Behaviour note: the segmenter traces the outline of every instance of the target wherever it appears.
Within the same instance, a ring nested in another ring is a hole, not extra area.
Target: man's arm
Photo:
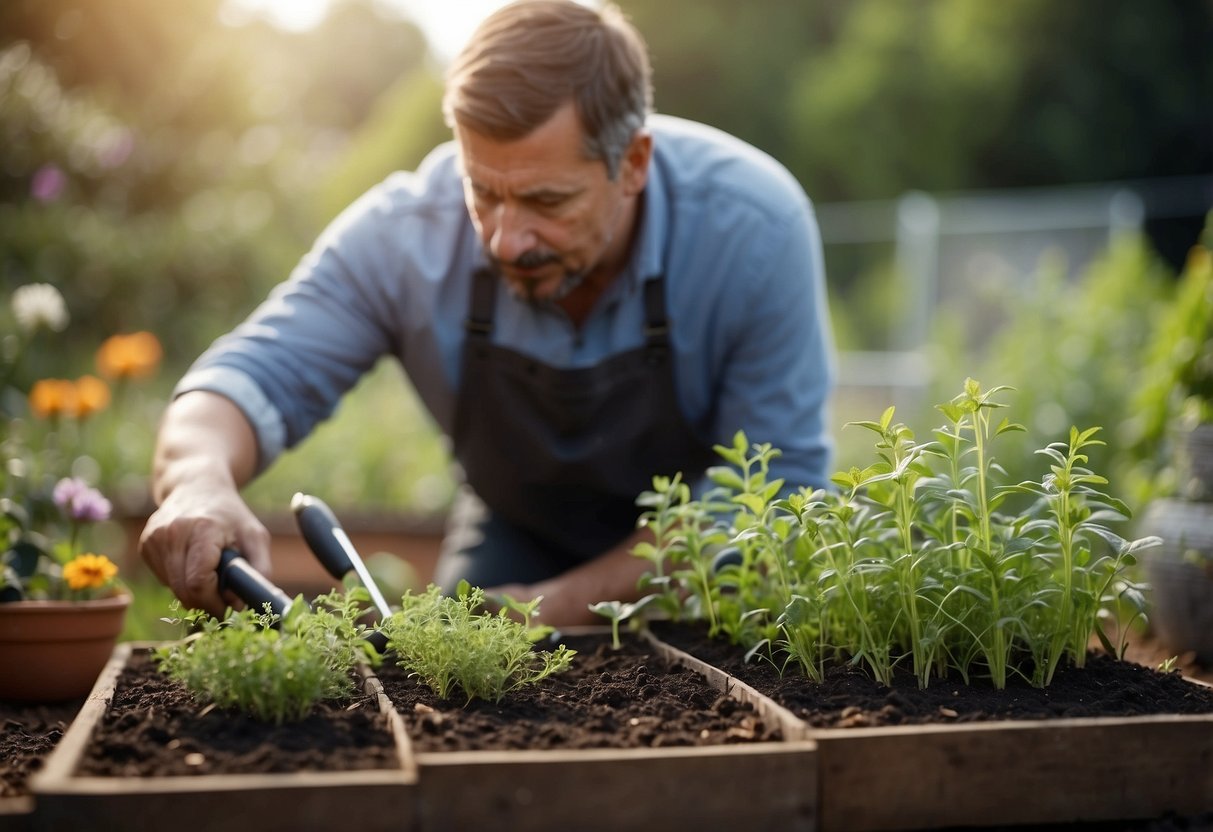
[[[235,547],[258,571],[269,573],[269,534],[240,497],[239,490],[256,472],[257,446],[255,435],[243,412],[226,397],[202,390],[185,393],[170,404],[161,423],[154,457],[152,495],[159,507],[147,523],[140,540],[140,554],[163,584],[168,585],[184,605],[221,615],[227,604],[218,592],[217,566],[222,548]]]
[[[539,595],[543,596],[538,618],[540,622],[558,627],[607,623],[605,619],[588,610],[590,604],[605,600],[634,601],[642,595],[637,585],[643,574],[652,568],[649,561],[631,554],[632,548],[642,540],[652,540],[652,533],[647,529],[639,529],[618,545],[592,560],[545,581],[529,585],[512,584],[486,589],[486,594],[507,594],[518,600],[528,601]]]

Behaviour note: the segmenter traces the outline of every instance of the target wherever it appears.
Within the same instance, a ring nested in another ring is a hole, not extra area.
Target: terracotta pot
[[[63,701],[86,696],[110,657],[123,626],[126,610],[132,601],[129,592],[114,597],[85,601],[19,601],[0,604],[0,700],[40,702]]]

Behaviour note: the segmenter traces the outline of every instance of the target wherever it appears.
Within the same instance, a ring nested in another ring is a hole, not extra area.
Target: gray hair
[[[565,102],[573,101],[585,135],[585,150],[590,159],[602,159],[612,180],[634,135],[644,124],[652,105],[651,70],[646,45],[638,32],[613,3],[596,10],[569,0],[518,0],[493,14],[481,24],[448,70],[443,110],[448,127],[459,125],[497,140],[508,141],[523,138],[548,120]]]

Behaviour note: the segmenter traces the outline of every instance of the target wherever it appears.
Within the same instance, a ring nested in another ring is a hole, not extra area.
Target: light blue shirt
[[[584,367],[643,344],[643,279],[664,274],[678,399],[688,422],[704,441],[729,445],[740,428],[752,442],[769,442],[782,451],[770,473],[793,485],[826,486],[831,447],[825,412],[833,378],[833,349],[828,319],[820,236],[810,202],[794,178],[768,155],[713,128],[669,117],[651,116],[654,150],[637,241],[627,271],[607,288],[579,330],[555,304],[533,305],[507,292],[497,292],[493,341],[560,367]],[[356,201],[333,222],[289,277],[236,330],[214,342],[179,383],[177,393],[203,388],[229,397],[248,416],[257,436],[261,469],[332,413],[340,398],[385,354],[397,357],[440,430],[452,432],[471,275],[486,259],[467,212],[453,142],[437,147],[415,172],[397,172]]]

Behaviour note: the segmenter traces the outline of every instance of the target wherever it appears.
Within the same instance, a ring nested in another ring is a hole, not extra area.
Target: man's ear
[[[624,195],[629,197],[640,194],[646,186],[653,145],[653,135],[642,127],[633,136],[621,160],[620,179]]]

